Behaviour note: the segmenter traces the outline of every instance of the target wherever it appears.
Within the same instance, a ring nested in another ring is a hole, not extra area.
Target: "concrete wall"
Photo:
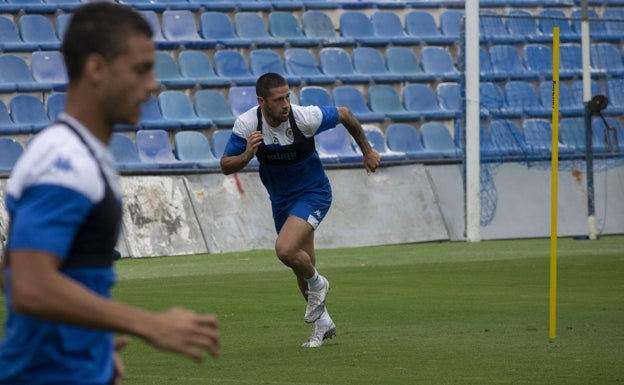
[[[142,176],[125,176],[121,178],[124,200],[124,212],[122,234],[118,247],[123,256],[135,257],[240,251],[255,249],[272,249],[276,237],[268,196],[255,171],[225,177],[219,173],[182,175]],[[450,240],[465,240],[462,165],[429,165],[415,164],[380,168],[377,173],[367,176],[363,169],[334,169],[326,170],[332,184],[334,198],[332,208],[315,235],[317,247],[328,248]],[[550,235],[550,169],[548,164],[503,163],[482,166],[482,239],[545,237]],[[587,202],[585,186],[584,162],[563,162],[560,167],[559,184],[559,236],[587,235]],[[598,227],[605,234],[624,233],[624,162],[596,164],[595,182],[596,216]],[[0,204],[0,233],[6,234],[7,216],[4,206],[4,188],[7,180],[0,180],[2,200]]]

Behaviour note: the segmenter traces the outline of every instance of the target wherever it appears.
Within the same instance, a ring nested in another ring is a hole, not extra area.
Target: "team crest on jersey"
[[[285,132],[286,137],[290,140],[293,140],[294,137],[292,128],[290,127],[288,127]]]

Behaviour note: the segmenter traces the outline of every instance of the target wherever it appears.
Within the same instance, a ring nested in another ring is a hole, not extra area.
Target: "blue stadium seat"
[[[237,11],[270,11],[272,7],[272,3],[258,0],[236,0]]]
[[[373,85],[368,87],[368,99],[371,110],[375,112],[382,113],[388,118],[396,122],[419,120],[421,117],[419,113],[405,109],[396,90],[392,86],[386,85]]]
[[[624,19],[624,8],[617,8],[605,7],[603,14],[604,22],[607,34],[616,38],[621,38],[621,36],[624,36],[624,23],[620,22]],[[590,32],[591,34],[591,27]]]
[[[506,74],[508,79],[531,80],[535,80],[540,77],[538,75],[528,71],[523,61],[515,47],[510,45],[500,44],[502,45],[495,45],[490,47],[489,51],[492,64],[495,73],[499,75]]]
[[[354,83],[365,84],[370,83],[372,79],[369,75],[357,73],[354,68],[350,57],[345,49],[338,47],[326,47],[321,49],[319,53],[320,67],[324,74],[333,76],[344,83]]]
[[[258,77],[269,72],[280,74],[284,77],[289,85],[299,85],[302,81],[300,77],[295,75],[289,75],[286,71],[279,55],[276,51],[269,49],[257,49],[251,51],[249,56],[251,72]]]
[[[167,40],[176,42],[182,47],[194,49],[202,49],[215,48],[217,41],[206,36],[200,37],[194,15],[191,10],[185,9],[180,10],[167,10],[162,13],[162,31],[164,36]]]
[[[440,30],[443,35],[454,38],[456,42],[459,42],[460,30],[461,25],[461,21],[464,16],[464,12],[456,10],[448,10],[448,9],[441,12],[439,17],[440,21]]]
[[[214,68],[208,56],[205,52],[197,50],[184,50],[179,53],[178,60],[180,74],[186,78],[192,80],[198,85],[202,87],[218,87],[227,86],[231,84],[229,79],[222,78],[216,75]]]
[[[192,103],[185,93],[181,91],[165,91],[158,94],[158,99],[163,117],[168,120],[178,121],[183,129],[206,129],[212,127],[213,123],[210,119],[198,117],[195,112]]]
[[[435,74],[427,73],[423,70],[418,62],[416,55],[412,49],[407,47],[388,47],[386,51],[386,65],[389,71],[402,76],[406,81],[413,82],[431,82],[435,80],[436,76]]]
[[[624,79],[618,78],[612,78],[607,81],[606,85],[607,95],[609,103],[605,113],[608,111],[611,114],[623,115],[624,111]]]
[[[308,10],[303,13],[302,18],[302,25],[304,33],[307,37],[317,38],[321,40],[321,45],[326,47],[329,46],[355,46],[355,39],[337,35],[332,21],[326,13],[319,11]]]
[[[237,9],[237,5],[235,1],[221,0],[189,0],[189,3],[199,5],[202,10],[208,11],[231,12],[235,11]]]
[[[242,38],[251,40],[254,47],[262,48],[271,47],[282,47],[285,45],[285,41],[269,35],[267,28],[261,16],[256,13],[248,12],[237,12],[234,17],[234,26],[237,35]]]
[[[429,152],[442,155],[445,158],[456,158],[460,155],[461,151],[456,147],[450,132],[446,126],[438,122],[426,122],[420,127],[421,139],[425,150]]]
[[[70,13],[64,13],[56,16],[55,23],[56,34],[59,40],[62,41],[72,16],[72,14]]]
[[[38,50],[38,45],[34,43],[27,43],[22,40],[18,33],[18,30],[13,21],[6,17],[0,15],[0,52],[17,52],[21,51],[24,52]]]
[[[590,45],[590,57],[592,70],[592,74],[606,76],[620,76],[624,75],[624,65],[622,62],[622,56],[616,45],[609,43],[595,43]]]
[[[150,10],[158,12],[162,12],[168,10],[181,10],[198,11],[200,7],[199,4],[194,3],[190,3],[186,0],[120,0],[119,2],[129,5],[138,10]]]
[[[2,137],[0,140],[0,172],[6,173],[11,171],[19,158],[23,152],[23,148],[21,144],[15,140],[11,138]]]
[[[388,148],[392,151],[405,153],[409,159],[433,159],[443,157],[439,154],[429,153],[424,149],[419,131],[411,125],[406,123],[395,123],[388,126],[386,130],[386,137]]]
[[[534,16],[529,11],[522,9],[510,9],[509,14],[510,18],[506,19],[507,30],[512,37],[523,39],[527,42],[540,43],[547,43],[552,42],[552,38],[543,35],[539,30],[537,22]]]
[[[369,75],[375,83],[391,83],[400,82],[405,79],[402,75],[391,72],[386,68],[385,62],[379,51],[377,49],[369,47],[356,47],[353,51],[353,65],[357,73]]]
[[[531,155],[536,157],[550,159],[552,151],[552,130],[550,121],[543,119],[525,119],[523,122],[523,132],[527,150]],[[568,157],[575,152],[575,148],[567,145],[558,145],[559,157]]]
[[[205,39],[215,40],[219,46],[234,48],[249,48],[252,44],[251,40],[242,38],[236,35],[232,22],[226,13],[218,12],[203,12],[200,17],[200,26],[201,36]]]
[[[421,40],[419,37],[410,36],[406,32],[399,16],[395,12],[387,11],[377,11],[371,15],[371,21],[375,35],[385,38],[387,42],[390,42],[394,45],[415,45],[420,44]]]
[[[297,76],[305,83],[309,85],[318,84],[332,84],[336,81],[334,76],[324,74],[321,72],[315,59],[311,52],[306,49],[300,48],[291,48],[285,50],[284,55],[286,71],[291,75]]]
[[[450,52],[444,47],[436,46],[426,46],[420,52],[423,70],[430,74],[435,75],[436,79],[443,81],[457,81],[459,78],[459,73],[453,62]]]
[[[145,162],[141,160],[139,153],[135,144],[128,136],[118,133],[113,133],[109,143],[109,148],[114,157],[117,168],[123,170],[142,170],[157,169],[159,164],[152,162]]]
[[[602,41],[617,42],[621,41],[621,35],[617,36],[610,33],[607,29],[607,25],[597,13],[593,9],[589,8],[587,11],[588,13],[590,38],[592,42],[597,41]],[[581,9],[574,9],[570,14],[572,30],[578,35],[581,36],[581,18],[582,16]]]
[[[256,77],[251,73],[243,55],[239,52],[234,50],[227,50],[225,49],[216,51],[214,56],[215,64],[215,69],[218,76],[229,79],[234,85],[255,85]]]
[[[611,154],[624,151],[624,132],[620,123],[617,118],[611,117],[607,117],[606,120],[608,126],[608,130],[601,118],[592,118],[592,147],[595,152]]]
[[[544,107],[540,102],[533,86],[527,82],[523,81],[509,81],[505,83],[504,90],[505,103],[503,108],[506,116],[509,117],[520,117],[524,116],[531,117],[548,117],[552,115],[552,108]]]
[[[479,18],[480,22],[481,40],[486,43],[493,44],[518,44],[525,41],[525,37],[510,34],[504,22],[504,16],[501,15],[491,10],[482,10]]]
[[[12,121],[22,126],[24,131],[37,132],[51,123],[51,122],[40,99],[32,95],[24,94],[16,94],[10,99],[9,108],[12,120]]]
[[[174,137],[174,150],[177,159],[182,161],[195,163],[199,167],[215,168],[220,167],[220,160],[215,157],[213,153],[208,139],[203,133],[196,131],[184,131],[180,132],[177,132]]]
[[[489,53],[484,47],[479,47],[479,70],[480,76],[482,81],[489,81],[497,79],[502,79],[503,77],[499,74],[495,73],[494,70]]]
[[[340,163],[347,163],[362,162],[362,155],[357,153],[353,148],[351,144],[351,137],[346,129],[342,124],[338,124],[336,127],[326,130],[315,136],[316,142],[316,148],[322,160],[326,159],[326,155],[337,158],[336,160]]]
[[[237,117],[248,110],[258,105],[256,91],[255,86],[237,86],[235,87],[230,87],[228,95],[228,103],[231,109],[233,114]],[[216,151],[214,155],[218,155]]]
[[[269,32],[276,38],[284,40],[289,46],[296,47],[316,47],[320,45],[322,39],[309,37],[305,36],[295,15],[289,12],[277,11],[269,13]]]
[[[571,43],[569,44],[560,44],[560,77],[564,78],[568,78],[579,77],[582,75],[582,57],[581,46],[578,44]]]
[[[563,117],[574,116],[582,116],[584,111],[584,106],[576,102],[569,87],[565,83],[559,82],[558,86],[559,88],[559,112]],[[539,91],[541,103],[545,108],[552,108],[552,98],[553,94],[552,87],[553,86],[552,81],[545,81],[540,83],[539,87]]]
[[[175,59],[168,53],[163,51],[157,51],[155,54],[155,72],[156,78],[159,82],[162,85],[166,88],[191,88],[195,85],[195,81],[192,79],[186,78],[181,75]]]
[[[354,39],[359,45],[368,46],[386,46],[389,42],[386,37],[376,35],[371,21],[367,15],[360,11],[345,11],[341,13],[339,20],[339,25],[341,36]]]
[[[403,152],[393,151],[388,148],[385,135],[379,127],[368,124],[363,124],[362,127],[367,139],[371,145],[373,149],[377,151],[381,157],[382,161],[395,161],[407,159],[407,155]],[[361,153],[361,151],[355,142],[353,146],[357,153]]]
[[[42,50],[59,50],[61,46],[61,42],[57,36],[53,26],[49,19],[40,14],[25,14],[20,17],[18,22],[20,35],[24,42],[35,44]]]
[[[572,82],[571,89],[573,97],[577,104],[584,105],[583,84],[583,80],[576,80]],[[605,95],[601,86],[597,82],[592,80],[590,83],[590,94],[589,99],[597,95]]]
[[[179,42],[167,40],[163,35],[159,19],[155,11],[151,10],[142,10],[138,12],[147,20],[151,27],[153,32],[153,39],[158,49],[168,50],[179,48]],[[65,30],[71,16],[70,14],[57,15],[57,34],[60,39],[64,30]]]
[[[175,158],[168,133],[163,130],[155,129],[153,130],[138,130],[136,134],[136,145],[141,161],[147,163],[158,164],[159,168],[195,168],[197,163],[190,161],[181,161]]]
[[[550,47],[544,44],[525,44],[523,49],[526,66],[529,72],[541,78],[546,78],[544,79],[552,78],[552,51]]]
[[[434,92],[428,85],[422,84],[408,84],[403,87],[402,96],[404,106],[409,111],[418,113],[422,119],[428,120],[443,119],[451,119],[455,117],[455,113],[441,109],[437,102],[437,98]]]
[[[490,121],[489,130],[493,145],[496,150],[497,155],[505,158],[520,159],[526,158],[526,145],[522,133],[518,127],[513,121],[505,119],[498,119]]]
[[[443,35],[440,31],[431,13],[427,11],[415,10],[417,11],[411,11],[405,14],[405,29],[408,35],[419,38],[422,45],[423,44],[430,44],[434,45],[439,44],[452,44],[458,41],[455,37]]]
[[[479,87],[480,113],[483,117],[499,117],[503,116],[504,96],[503,92],[497,84],[490,82],[482,82]]]
[[[16,134],[29,133],[32,131],[30,125],[22,124],[18,124],[14,123],[4,102],[0,99],[0,135],[9,135]]]
[[[32,53],[30,62],[32,75],[34,80],[41,83],[51,84],[53,89],[65,89],[68,81],[66,68],[64,63],[64,59],[60,51],[37,51]]]
[[[559,121],[559,141],[563,144],[569,147],[575,148],[577,152],[584,153],[586,146],[585,135],[584,118],[580,117],[576,117],[572,118],[564,118]]]
[[[304,9],[309,10],[330,10],[339,8],[340,5],[338,1],[318,0],[303,0]]]
[[[383,122],[385,118],[385,114],[380,112],[372,112],[366,102],[364,95],[355,86],[338,86],[333,89],[332,93],[334,97],[334,102],[336,106],[347,107],[356,117],[361,122]]]
[[[270,0],[271,5],[274,10],[279,11],[300,11],[304,9],[303,1],[295,0]],[[269,0],[263,0],[268,2]]]
[[[198,117],[209,119],[219,128],[232,128],[236,119],[231,110],[223,94],[217,90],[200,90],[195,92],[194,97],[194,106]]]
[[[144,129],[164,129],[169,130],[178,129],[182,126],[181,122],[172,118],[166,119],[163,116],[158,100],[151,95],[148,100],[141,105],[141,115],[139,121],[139,127],[116,127],[119,128],[123,128],[131,130],[135,130],[139,128]]]
[[[57,9],[56,5],[52,4],[48,4],[43,0],[6,0],[6,4],[1,4],[4,6],[0,9],[8,13],[26,13],[39,14],[54,13]]]
[[[6,92],[11,92],[16,90],[20,92],[49,91],[54,87],[49,83],[43,83],[35,81],[32,76],[27,64],[24,59],[13,54],[0,54],[0,88]]]
[[[55,7],[56,11],[70,12],[74,10],[81,5],[82,5],[82,1],[80,0],[44,0],[47,5]]]
[[[553,32],[554,27],[559,27],[560,39],[561,42],[580,42],[580,35],[575,32],[570,26],[569,19],[561,9],[544,9],[539,13],[538,20],[539,20],[538,25],[541,33],[552,40]]]
[[[436,93],[438,97],[438,102],[441,109],[448,112],[453,114],[456,118],[460,116],[462,112],[463,108],[463,103],[461,94],[461,90],[459,84],[454,82],[441,82],[436,87]]]
[[[326,88],[317,86],[303,86],[300,92],[300,106],[307,106],[311,105],[316,106],[333,106],[335,105],[330,94]]]
[[[66,102],[66,93],[62,92],[58,92],[52,94],[48,96],[46,103],[47,116],[51,121],[55,121],[60,113],[64,111]]]
[[[220,159],[224,153],[225,148],[228,141],[232,134],[232,129],[221,129],[213,132],[211,137],[211,141],[213,153],[217,159]],[[248,164],[244,169],[254,169],[258,167],[259,163],[255,156]]]

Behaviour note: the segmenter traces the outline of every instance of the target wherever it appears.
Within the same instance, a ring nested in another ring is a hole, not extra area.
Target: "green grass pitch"
[[[166,384],[281,385],[459,385],[510,384],[589,385],[624,384],[624,236],[606,236],[595,242],[559,238],[558,336],[553,342],[548,339],[549,239],[415,244],[317,251],[318,269],[330,279],[332,287],[326,302],[339,331],[337,337],[316,350],[300,348],[313,327],[303,322],[305,304],[296,287],[294,276],[268,251],[160,258],[123,260],[116,264],[119,278],[114,297],[126,302],[159,311],[175,304],[204,312],[217,312],[221,323],[222,355],[217,359],[200,364],[156,350],[135,338],[123,354],[127,370],[126,385]],[[4,298],[0,295],[0,316],[4,317]]]

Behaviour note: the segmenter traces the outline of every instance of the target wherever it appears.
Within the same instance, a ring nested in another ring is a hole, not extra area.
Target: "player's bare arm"
[[[60,259],[48,253],[32,251],[13,251],[11,257],[13,304],[16,312],[31,316],[74,325],[129,334],[140,337],[159,348],[184,355],[198,362],[202,361],[203,357],[201,351],[206,351],[213,356],[217,356],[219,351],[218,326],[216,317],[212,315],[201,315],[188,310],[176,308],[160,313],[153,313],[98,296],[77,282],[60,273],[59,269]]]
[[[220,161],[220,165],[223,173],[227,175],[238,172],[248,164],[255,155],[262,141],[262,133],[258,131],[254,131],[247,139],[247,143],[245,151],[242,154],[234,156],[229,156],[223,155]]]
[[[362,152],[363,156],[363,160],[367,173],[375,172],[380,163],[380,155],[373,149],[368,141],[360,123],[348,108],[342,107],[338,107],[339,117],[339,123],[343,124],[355,141]]]

